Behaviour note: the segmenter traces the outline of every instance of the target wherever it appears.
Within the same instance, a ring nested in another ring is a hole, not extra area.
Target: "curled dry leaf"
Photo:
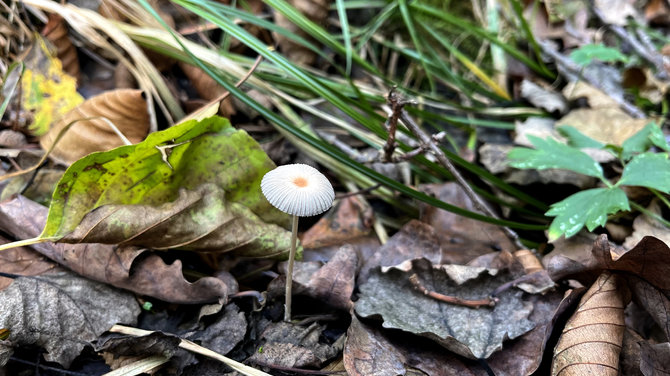
[[[170,302],[185,304],[193,304],[216,301],[226,302],[228,295],[237,291],[236,286],[229,286],[218,278],[204,277],[192,283],[188,282],[182,274],[181,262],[177,260],[168,266],[158,255],[146,255],[144,250],[131,247],[119,247],[101,244],[66,244],[42,243],[31,246],[39,253],[85,277],[144,295]],[[0,204],[0,229],[19,238],[31,238],[37,236],[45,225],[47,213],[47,208],[20,196]]]
[[[406,224],[383,245],[374,252],[371,257],[364,260],[358,277],[360,283],[364,282],[368,277],[372,268],[380,266],[391,266],[399,264],[406,260],[415,259],[421,257],[428,259],[434,264],[446,263],[452,261],[452,257],[444,260],[439,238],[432,226],[417,220],[412,220]]]
[[[591,374],[606,375],[617,375],[620,351],[622,346],[625,326],[624,319],[624,309],[630,300],[630,294],[619,275],[604,271],[582,298],[578,308],[566,325],[555,348],[552,363],[552,375],[564,375],[562,376]]]
[[[51,12],[48,17],[48,21],[43,30],[42,31],[42,35],[56,47],[56,54],[62,63],[62,67],[65,72],[77,80],[79,79],[80,70],[77,52],[68,35],[68,30],[62,17]]]
[[[9,329],[11,334],[9,339],[14,346],[38,345],[46,349],[45,360],[57,362],[67,368],[84,347],[117,323],[135,324],[140,309],[133,295],[97,282],[81,277],[69,272],[62,272],[58,274],[36,277],[22,277],[17,279],[6,289],[0,292],[0,327]],[[6,350],[7,343],[2,343]]]
[[[147,103],[141,90],[129,89],[120,89],[103,93],[89,99],[66,114],[56,122],[40,140],[41,145],[46,151],[55,143],[59,134],[68,125],[72,124],[55,146],[51,154],[52,157],[64,163],[69,164],[93,152],[109,150],[125,144],[104,118],[110,122],[132,143],[137,143],[141,141],[147,136],[149,129],[149,115],[147,109]]]

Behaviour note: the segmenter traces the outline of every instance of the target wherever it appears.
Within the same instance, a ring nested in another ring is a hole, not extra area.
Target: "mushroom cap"
[[[273,206],[286,213],[298,216],[313,216],[324,212],[330,208],[334,200],[334,190],[328,179],[316,169],[308,165],[302,164],[290,164],[277,167],[265,174],[261,182],[261,189],[266,198]]]

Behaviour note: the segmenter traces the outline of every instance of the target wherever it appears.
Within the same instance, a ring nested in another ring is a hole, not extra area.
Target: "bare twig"
[[[383,148],[384,152],[383,158],[383,162],[391,162],[393,158],[393,154],[396,146],[395,140],[396,138],[397,124],[400,113],[394,110],[389,117],[385,125],[388,131],[388,137],[386,143]],[[391,104],[393,108],[399,106],[401,107],[410,102],[408,102],[401,99],[396,95],[396,87],[394,86],[389,93],[387,97],[387,101]]]
[[[475,300],[466,299],[442,294],[427,289],[420,281],[417,274],[413,274],[408,278],[413,287],[425,295],[429,296],[434,299],[447,303],[457,305],[473,308],[478,308],[484,306],[493,307],[497,304],[497,299],[489,297],[483,299]]]
[[[399,118],[417,138],[423,147],[431,151],[435,156],[439,163],[451,173],[475,206],[479,211],[491,217],[498,219],[497,215],[472,189],[465,180],[460,173],[449,160],[446,155],[431,136],[424,132],[402,107],[406,104],[397,100],[391,100],[392,107],[393,111],[399,113]],[[501,226],[506,235],[512,240],[518,249],[524,249],[523,245],[520,241],[517,233],[508,227]],[[395,91],[391,91],[389,97],[396,96]]]

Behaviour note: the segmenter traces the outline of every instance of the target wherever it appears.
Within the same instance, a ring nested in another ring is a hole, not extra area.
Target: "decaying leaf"
[[[641,347],[641,352],[640,369],[645,376],[657,376],[668,375],[670,368],[670,343],[666,342],[653,345],[643,341],[640,345]]]
[[[225,201],[244,205],[266,222],[287,225],[289,217],[269,204],[260,191],[260,181],[265,173],[275,166],[254,140],[244,131],[234,129],[227,120],[216,116],[199,121],[193,120],[172,127],[164,131],[152,133],[146,140],[136,145],[123,146],[106,152],[91,154],[70,166],[57,186],[49,210],[47,223],[41,236],[50,240],[57,240],[73,231],[88,212],[105,205],[124,205],[139,204],[156,206],[177,200],[179,189],[193,190],[207,183],[212,183],[225,191]],[[197,222],[204,218],[193,218]]]
[[[344,348],[343,361],[348,374],[352,376],[389,376],[404,375],[406,371],[403,358],[390,342],[377,330],[362,323],[353,314],[351,324],[347,332],[347,337]]]
[[[259,338],[265,343],[248,360],[253,363],[299,368],[310,367],[319,367],[334,357],[341,351],[344,344],[344,336],[340,336],[333,344],[323,343],[320,339],[325,327],[315,323],[307,327],[303,327],[284,322],[269,324],[263,331]]]
[[[104,205],[87,214],[73,231],[60,239],[61,242],[74,243],[95,243],[116,244],[122,246],[135,245],[158,249],[178,248],[188,250],[215,252],[232,252],[243,256],[269,257],[287,253],[290,247],[290,233],[277,225],[265,223],[248,208],[239,203],[227,201],[223,190],[214,184],[208,183],[191,190],[181,189],[177,200],[155,206],[147,205]]]
[[[81,277],[69,272],[63,272],[58,274],[36,277],[22,277],[17,279],[7,288],[0,292],[0,327],[10,329],[10,343],[17,346],[36,345],[46,348],[45,360],[57,362],[67,367],[86,345],[117,323],[135,324],[140,309],[133,295]],[[3,347],[10,345],[5,341]]]
[[[535,295],[531,298],[533,302],[533,311],[528,318],[536,325],[533,329],[508,345],[505,345],[504,350],[493,354],[487,361],[496,376],[512,376],[531,375],[537,370],[541,363],[545,352],[545,347],[553,331],[556,322],[567,309],[571,307],[580,294],[571,293],[564,296],[561,292],[556,291],[543,295]]]
[[[364,282],[368,277],[372,269],[379,266],[391,266],[399,264],[406,260],[423,257],[435,264],[454,262],[453,259],[443,260],[443,251],[440,245],[440,240],[437,233],[430,225],[417,220],[412,220],[406,224],[383,245],[378,248],[370,257],[364,260],[358,277],[360,283]]]
[[[621,281],[620,276],[604,271],[582,298],[578,308],[566,325],[554,350],[554,355],[552,363],[552,375],[582,375],[587,374],[610,375],[617,375],[619,356],[623,340],[624,328],[624,309],[630,300],[630,294]]]
[[[327,212],[322,218],[301,236],[301,242],[304,248],[317,248],[332,245],[339,245],[358,237],[366,235],[370,232],[373,219],[373,213],[371,208],[355,196],[352,196],[336,201],[332,209]]]
[[[346,310],[350,310],[353,306],[351,299],[355,284],[355,279],[357,270],[358,258],[357,254],[353,247],[349,245],[343,245],[340,249],[326,264],[317,271],[311,274],[310,278],[305,283],[305,293],[335,308]]]
[[[169,265],[155,254],[145,254],[146,250],[132,247],[119,247],[101,244],[68,244],[42,243],[31,246],[39,253],[85,277],[135,292],[141,295],[149,296],[165,301],[185,304],[189,304],[219,301],[225,303],[229,294],[237,292],[237,286],[230,286],[218,278],[204,277],[192,283],[187,281],[182,274],[181,262],[178,260]],[[46,222],[47,208],[18,195],[18,197],[0,204],[0,229],[19,238],[30,238],[38,235]]]
[[[209,325],[203,330],[196,331],[185,334],[184,338],[198,343],[207,348],[223,355],[227,354],[244,339],[247,331],[247,322],[244,312],[240,312],[238,306],[232,303],[225,306],[225,309],[214,322]]]
[[[643,237],[648,236],[653,236],[666,243],[666,244],[670,244],[670,229],[661,223],[641,212],[633,222],[633,233],[625,239],[623,246],[627,249],[631,249],[640,242]],[[660,204],[657,200],[653,200],[646,209],[652,213],[659,214],[661,210]]]
[[[360,296],[355,307],[357,313],[364,317],[382,317],[385,327],[399,329],[427,337],[437,342],[451,351],[471,359],[486,358],[501,348],[503,340],[516,338],[531,330],[535,325],[527,319],[532,310],[532,306],[521,299],[523,292],[516,289],[508,289],[500,293],[499,299],[494,308],[485,307],[477,309],[443,302],[425,295],[413,288],[409,278],[412,274],[416,275],[426,289],[446,295],[467,299],[480,300],[489,296],[496,288],[514,278],[507,271],[477,267],[454,265],[445,265],[433,266],[427,259],[416,259],[395,267],[374,269],[367,282],[360,286]]]
[[[25,68],[21,81],[21,103],[25,111],[34,111],[32,124],[30,124],[30,131],[34,134],[39,136],[44,134],[48,131],[52,124],[69,111],[82,103],[84,99],[76,90],[76,80],[63,71],[61,62],[54,56],[47,45],[47,41],[41,37],[37,37],[34,44],[24,59]]]
[[[19,247],[0,252],[0,272],[24,276],[33,276],[59,272],[63,270],[54,262],[30,248],[26,247]],[[4,277],[0,277],[0,290],[4,289],[12,283],[13,279]],[[0,236],[0,242],[6,243],[9,241]]]
[[[421,221],[431,225],[439,239],[439,244],[447,257],[440,263],[465,263],[471,259],[482,254],[502,250],[511,251],[515,248],[499,226],[484,223],[427,205],[422,205]],[[477,212],[474,205],[460,186],[455,182],[441,184],[427,184],[421,186],[421,190],[442,200],[467,210]]]
[[[69,38],[67,28],[63,18],[56,14],[50,13],[48,16],[48,21],[41,33],[48,40],[56,47],[56,55],[62,63],[63,69],[68,75],[72,76],[75,80],[79,80],[79,74],[80,70],[78,57],[76,49]]]
[[[125,144],[122,139],[109,124],[110,121],[131,143],[138,143],[145,138],[149,130],[149,115],[145,98],[141,90],[131,89],[119,89],[103,93],[87,100],[60,118],[40,139],[41,146],[46,150],[53,146],[60,133],[66,126],[71,125],[54,147],[50,156],[62,162],[69,164],[93,152],[109,150]]]

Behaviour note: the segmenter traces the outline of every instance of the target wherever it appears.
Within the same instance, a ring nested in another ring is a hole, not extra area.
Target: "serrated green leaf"
[[[550,226],[548,237],[550,242],[556,240],[562,235],[570,237],[576,234],[586,225],[587,229],[591,232],[596,227],[605,225],[608,215],[623,210],[630,210],[628,199],[625,193],[622,189],[614,187],[615,188],[597,188],[585,190],[572,195],[565,199],[552,205],[546,215],[556,217]]]
[[[644,153],[636,156],[625,166],[621,179],[617,183],[617,185],[642,186],[658,190],[665,193],[670,193],[670,162],[667,153]]]
[[[530,169],[546,169],[553,168],[570,170],[590,176],[597,177],[604,180],[603,170],[598,163],[585,153],[573,147],[561,143],[552,138],[543,139],[529,134],[528,138],[535,147],[535,149],[525,148],[514,148],[508,154],[510,165],[517,168]]]
[[[245,131],[233,128],[227,119],[214,116],[201,121],[191,120],[148,136],[146,140],[135,145],[124,146],[105,152],[93,153],[71,165],[58,183],[54,192],[45,228],[40,237],[58,240],[74,230],[86,214],[99,207],[110,204],[125,205],[137,204],[150,205],[159,205],[176,200],[180,188],[192,190],[206,183],[213,183],[226,192],[226,200],[244,205],[266,222],[288,226],[289,217],[271,206],[264,198],[260,190],[260,181],[265,173],[274,168],[274,164],[255,141]]]
[[[670,151],[670,148],[666,142],[664,134],[655,122],[651,122],[622,143],[622,155],[624,160],[628,160],[635,154],[642,153],[648,150],[653,145],[658,147],[666,151]]]
[[[579,131],[578,129],[574,127],[569,125],[561,126],[556,128],[560,134],[568,139],[568,145],[579,149],[586,148],[594,148],[598,149],[602,148],[606,145],[594,139],[593,139]]]
[[[583,66],[589,65],[594,60],[598,60],[602,62],[618,62],[616,61],[624,62],[628,61],[628,57],[624,55],[618,50],[614,48],[608,47],[602,44],[587,44],[575,50],[570,54],[570,58],[576,63]]]

